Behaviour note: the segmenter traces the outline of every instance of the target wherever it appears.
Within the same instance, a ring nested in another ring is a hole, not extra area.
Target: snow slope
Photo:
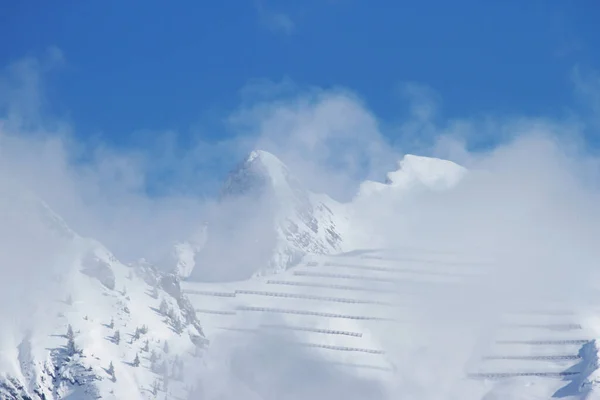
[[[216,218],[209,224],[207,241],[202,251],[198,253],[192,279],[227,280],[239,280],[253,276],[280,272],[297,263],[306,254],[329,254],[345,250],[343,234],[348,223],[345,207],[323,194],[318,195],[307,191],[282,162],[270,153],[256,150],[252,152],[229,176],[222,189]]]
[[[448,161],[407,155],[400,163],[400,169],[389,174],[385,183],[365,182],[351,204],[341,205],[349,223],[343,233],[345,252],[310,252],[298,263],[276,270],[277,274],[217,283],[187,281],[182,284],[203,321],[207,336],[215,346],[209,350],[210,360],[227,364],[220,369],[222,376],[233,375],[254,395],[264,399],[389,398],[478,400],[507,399],[547,399],[553,397],[580,399],[593,395],[597,357],[593,346],[594,331],[585,317],[559,292],[554,305],[542,300],[511,309],[483,310],[469,304],[488,290],[482,283],[492,283],[498,260],[428,249],[395,246],[395,251],[382,249],[399,226],[389,220],[406,201],[419,201],[419,193],[451,190],[468,174],[464,168]],[[272,159],[272,184],[289,188],[282,165]],[[295,384],[297,374],[316,371],[327,380],[308,374],[300,389]],[[232,187],[255,188],[254,184],[246,186],[242,173]],[[226,398],[237,398],[238,392],[225,390]],[[258,358],[265,367],[257,372],[254,363]]]
[[[395,256],[381,250],[335,256],[313,255],[300,264],[277,275],[230,283],[183,282],[183,287],[203,321],[208,339],[222,346],[210,359],[226,358],[237,362],[236,377],[265,399],[325,398],[319,392],[326,383],[308,378],[302,383],[310,395],[303,397],[289,387],[277,389],[297,367],[317,370],[326,376],[343,376],[344,382],[368,382],[373,386],[361,397],[344,391],[345,384],[327,389],[334,398],[398,398],[398,393],[417,399],[504,399],[547,399],[556,394],[571,399],[585,398],[595,381],[593,370],[597,369],[597,350],[584,350],[591,345],[593,334],[583,317],[558,298],[561,308],[553,308],[543,303],[525,305],[525,311],[504,312],[493,319],[490,330],[470,319],[456,320],[456,308],[461,307],[460,294],[478,286],[496,266],[488,261],[414,250]],[[251,362],[244,363],[244,354],[252,354],[268,370],[258,377]],[[445,314],[454,316],[452,320],[444,320]]]
[[[420,193],[451,190],[468,174],[464,168],[448,161],[406,155],[385,183],[365,182],[351,204],[339,204],[328,197],[308,192],[274,155],[256,150],[229,176],[205,235],[177,245],[169,261],[173,274],[142,261],[128,266],[120,262],[100,242],[80,236],[46,205],[36,199],[1,192],[0,203],[4,219],[17,227],[11,232],[49,244],[54,251],[35,259],[20,247],[0,261],[21,258],[29,264],[45,260],[47,268],[37,270],[43,279],[31,279],[29,290],[40,294],[25,305],[15,304],[15,312],[0,311],[0,399],[143,399],[147,398],[293,400],[347,399],[498,400],[565,398],[573,400],[598,398],[598,349],[593,322],[569,300],[568,293],[556,293],[553,299],[533,299],[515,309],[471,303],[492,288],[500,260],[479,255],[395,245],[394,250],[385,248],[403,218],[397,209]],[[17,299],[11,291],[0,295],[4,303]],[[27,322],[10,322],[13,316],[25,313]],[[401,219],[389,221],[392,209]]]
[[[21,222],[20,229],[35,236],[38,241],[60,246],[60,257],[47,253],[45,259],[53,273],[39,282],[34,275],[27,291],[36,296],[35,301],[21,309],[28,296],[22,296],[2,322],[0,348],[0,398],[5,399],[130,399],[155,398],[154,389],[164,395],[171,393],[183,398],[187,395],[186,381],[197,382],[197,370],[188,366],[198,364],[197,357],[206,343],[200,324],[190,303],[180,291],[177,277],[166,275],[147,265],[126,266],[118,261],[106,248],[96,241],[78,236],[46,205],[33,198],[16,197],[19,207],[10,208],[12,218]],[[23,312],[27,313],[21,321],[14,319]],[[2,205],[9,207],[6,196]],[[48,290],[35,286],[44,284]]]

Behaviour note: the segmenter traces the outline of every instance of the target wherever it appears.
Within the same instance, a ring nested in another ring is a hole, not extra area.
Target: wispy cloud
[[[282,33],[287,35],[291,34],[295,31],[296,27],[295,23],[292,19],[289,14],[281,11],[276,11],[267,6],[264,1],[258,0],[255,3],[259,18],[262,25],[273,32],[278,33]]]
[[[600,115],[600,73],[597,71],[584,69],[580,67],[574,67],[572,74],[572,79],[575,85],[576,93],[592,111],[596,115]]]
[[[598,160],[590,157],[571,140],[578,135],[577,127],[559,119],[529,117],[445,120],[437,112],[437,96],[424,86],[408,85],[405,91],[411,100],[399,140],[402,152],[415,151],[404,139],[426,127],[428,137],[421,152],[445,154],[478,170],[454,190],[444,194],[420,192],[412,196],[374,199],[357,225],[370,233],[372,228],[390,247],[414,243],[415,247],[473,249],[483,253],[509,255],[492,282],[485,282],[451,302],[443,303],[443,292],[432,295],[422,324],[415,328],[407,324],[400,336],[388,329],[371,332],[395,349],[388,355],[400,361],[389,396],[384,386],[325,367],[316,368],[305,353],[275,342],[219,340],[211,346],[217,367],[207,381],[230,393],[242,388],[258,393],[254,398],[297,400],[342,398],[353,399],[376,398],[465,399],[464,393],[448,396],[449,388],[456,383],[477,331],[484,328],[491,309],[509,298],[517,302],[567,288],[579,288],[578,283],[596,274],[600,213],[597,188]],[[10,196],[23,186],[48,201],[78,231],[99,239],[113,249],[124,249],[133,254],[152,251],[185,234],[202,220],[205,200],[175,193],[157,199],[143,191],[149,168],[182,168],[195,173],[203,166],[193,161],[263,145],[289,163],[291,170],[321,189],[351,193],[363,177],[362,168],[379,173],[383,160],[399,156],[399,150],[390,144],[388,132],[383,132],[379,119],[356,94],[344,89],[299,88],[286,81],[280,84],[253,85],[244,92],[244,104],[228,118],[235,135],[226,142],[212,145],[201,142],[184,152],[167,136],[159,147],[164,151],[145,148],[138,152],[118,152],[102,144],[92,147],[84,162],[72,162],[85,146],[69,135],[69,129],[47,129],[38,110],[43,94],[39,87],[42,75],[35,61],[14,64],[2,74],[5,89],[0,119],[6,122],[0,133],[0,205],[5,217],[0,227],[0,273],[11,286],[1,286],[0,299],[6,304],[18,304],[35,276],[41,285],[51,278],[45,272],[50,259],[60,261],[62,249],[44,239],[43,230],[36,236],[37,222],[19,210],[22,202]],[[471,150],[469,144],[482,134],[502,138],[501,145],[484,152]],[[579,91],[595,100],[598,77],[582,79],[578,74]],[[428,349],[395,347],[397,340],[423,336]],[[219,398],[253,398],[246,391]],[[269,368],[255,368],[258,358]]]

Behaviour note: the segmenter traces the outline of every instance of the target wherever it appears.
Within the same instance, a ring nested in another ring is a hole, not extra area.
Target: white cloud
[[[595,123],[600,127],[600,73],[594,70],[584,69],[579,67],[575,67],[572,72],[572,80],[575,86],[576,92],[583,104],[588,108],[591,113]]]
[[[326,91],[315,88],[310,88],[300,93],[296,92],[294,96],[286,96],[256,103],[249,103],[243,107],[230,118],[233,129],[256,138],[255,147],[262,148],[278,155],[298,174],[299,178],[315,190],[329,193],[338,198],[348,198],[353,195],[360,180],[382,174],[393,164],[393,154],[379,130],[378,121],[355,94],[347,90],[337,89]]]
[[[256,0],[256,7],[260,21],[266,28],[276,33],[282,33],[287,35],[291,34],[295,31],[296,27],[295,23],[289,15],[283,12],[274,10],[267,6],[263,0]]]
[[[9,195],[26,189],[48,201],[77,230],[100,239],[119,253],[134,256],[157,251],[172,240],[189,234],[202,220],[207,201],[192,194],[175,191],[159,198],[145,193],[148,174],[156,165],[186,174],[186,182],[193,183],[194,173],[204,166],[202,160],[240,155],[255,146],[276,152],[308,185],[343,198],[351,197],[364,177],[381,177],[402,153],[415,150],[415,133],[426,133],[427,139],[416,143],[420,153],[441,154],[461,162],[476,171],[454,190],[435,194],[425,192],[373,202],[364,211],[363,229],[375,229],[390,247],[410,244],[417,247],[446,248],[496,255],[504,262],[494,278],[444,304],[444,291],[431,296],[420,332],[406,328],[405,334],[429,340],[424,351],[402,348],[392,356],[402,360],[394,393],[425,400],[445,398],[465,362],[463,349],[470,344],[474,334],[486,328],[491,312],[506,299],[526,300],[558,290],[569,290],[574,300],[583,300],[587,293],[577,290],[579,281],[594,279],[599,254],[596,241],[600,234],[598,160],[582,148],[580,124],[553,118],[470,118],[443,120],[435,110],[439,101],[430,102],[431,91],[412,85],[407,90],[414,100],[409,118],[401,122],[399,147],[391,147],[379,121],[355,93],[342,89],[299,89],[290,85],[275,85],[261,92],[259,85],[247,93],[242,106],[227,120],[237,135],[219,144],[199,142],[186,152],[175,145],[169,133],[159,147],[168,151],[119,152],[102,145],[88,148],[73,137],[67,124],[51,123],[39,108],[43,101],[40,70],[35,61],[14,64],[3,76],[2,107],[4,124],[0,133],[0,182],[2,210],[9,210],[0,227],[0,273],[11,287],[0,291],[4,301],[11,304],[37,274],[41,285],[48,277],[39,256],[61,251],[52,241],[44,242],[34,224],[18,217]],[[310,398],[386,398],[385,389],[372,382],[353,379],[334,369],[311,369],[303,353],[251,342],[223,358],[219,378],[245,384],[258,376],[259,390],[273,389],[273,398],[305,399]],[[470,144],[483,136],[496,138],[497,145],[483,151],[472,151]],[[256,357],[268,362],[270,368],[256,369]],[[398,340],[395,334],[382,337],[390,341]],[[257,103],[251,99],[258,92],[261,98]]]

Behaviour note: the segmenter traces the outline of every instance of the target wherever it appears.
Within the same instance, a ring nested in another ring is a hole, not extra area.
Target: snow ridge
[[[179,287],[179,277],[162,272],[150,265],[139,263],[127,266],[117,260],[103,245],[92,239],[82,238],[74,232],[45,203],[19,202],[31,216],[38,216],[46,227],[48,235],[61,237],[67,251],[60,260],[70,265],[55,276],[64,298],[54,298],[55,291],[50,291],[29,318],[33,324],[28,331],[22,332],[20,326],[3,321],[0,354],[0,398],[4,400],[42,399],[51,400],[70,398],[86,400],[100,398],[137,399],[152,398],[157,394],[187,398],[191,382],[198,383],[198,368],[185,369],[187,365],[197,365],[207,341],[193,307]]]
[[[305,189],[289,170],[277,157],[265,151],[257,150],[252,152],[228,177],[220,193],[220,205],[225,215],[209,224],[205,253],[215,252],[216,248],[223,250],[223,237],[230,238],[239,237],[239,243],[234,241],[228,245],[235,247],[242,247],[248,243],[255,242],[257,237],[261,238],[250,252],[255,254],[251,261],[252,265],[242,275],[230,276],[223,274],[218,279],[244,279],[253,275],[257,276],[280,272],[298,263],[306,253],[327,254],[343,251],[343,237],[341,228],[347,223],[344,207],[325,195],[316,195]],[[205,266],[211,263],[212,259],[200,257],[195,277],[209,274]],[[249,264],[247,256],[243,260],[233,261],[230,270],[240,271],[240,263]],[[245,232],[239,233],[242,225]]]

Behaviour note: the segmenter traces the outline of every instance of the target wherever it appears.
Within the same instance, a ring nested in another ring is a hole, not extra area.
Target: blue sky
[[[432,88],[442,99],[442,113],[449,118],[491,114],[561,116],[577,105],[573,79],[573,70],[592,71],[600,70],[600,3],[594,0],[431,1],[418,2],[339,0],[269,1],[265,0],[228,2],[180,1],[175,3],[107,0],[102,2],[65,1],[49,2],[40,0],[6,4],[0,16],[0,65],[6,65],[25,57],[38,57],[52,47],[60,49],[65,63],[42,76],[48,113],[70,122],[80,140],[99,137],[110,146],[126,148],[140,145],[140,132],[178,131],[185,142],[188,135],[202,135],[204,140],[218,140],[228,135],[220,121],[240,105],[242,88],[258,78],[278,82],[286,78],[301,86],[346,87],[357,94],[383,122],[401,119],[407,110],[401,89],[406,82],[415,82]]]

